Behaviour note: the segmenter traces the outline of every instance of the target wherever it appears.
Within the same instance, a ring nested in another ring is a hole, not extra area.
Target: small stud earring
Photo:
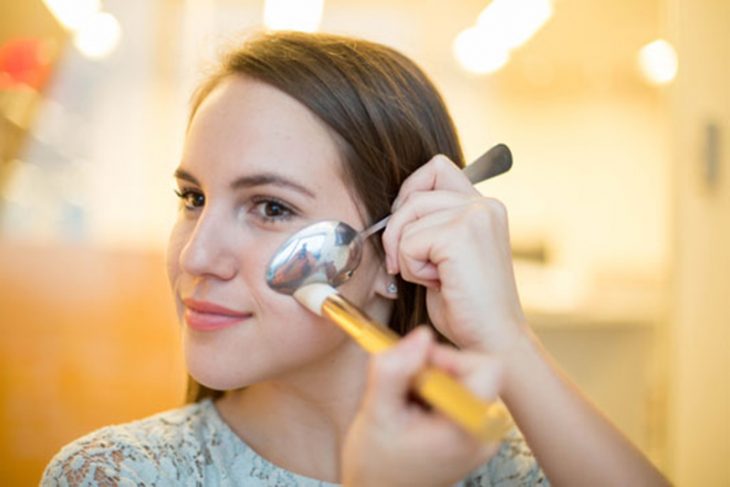
[[[396,283],[392,282],[387,285],[387,292],[394,295],[397,294],[398,290]]]

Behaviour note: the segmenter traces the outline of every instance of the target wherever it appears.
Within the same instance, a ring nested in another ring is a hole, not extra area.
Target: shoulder
[[[510,486],[549,486],[549,482],[545,476],[519,430],[514,428],[506,437],[497,453],[487,463],[470,474],[464,482],[465,487]]]
[[[201,450],[199,446],[211,434],[206,412],[211,403],[202,402],[162,413],[134,422],[106,427],[93,432],[67,445],[56,454],[45,470],[41,485],[117,485],[147,483],[152,484],[173,482],[180,466],[194,460]]]

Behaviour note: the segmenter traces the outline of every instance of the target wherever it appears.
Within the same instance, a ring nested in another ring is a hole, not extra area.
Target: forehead
[[[191,121],[186,138],[183,165],[205,164],[206,173],[215,172],[233,172],[230,176],[240,176],[242,172],[267,171],[280,172],[310,185],[310,189],[316,192],[323,189],[335,179],[340,184],[344,184],[341,157],[333,132],[307,108],[292,97],[265,83],[241,76],[229,76],[221,81],[201,103]]]

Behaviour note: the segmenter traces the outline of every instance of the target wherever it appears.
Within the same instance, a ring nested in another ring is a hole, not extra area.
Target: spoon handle
[[[508,147],[504,144],[497,144],[471,163],[463,168],[462,171],[473,185],[506,172],[512,167],[512,154]],[[388,215],[359,233],[361,239],[365,240],[375,233],[381,230],[387,225],[390,215]]]
[[[513,159],[510,149],[504,144],[501,143],[494,146],[471,163],[463,168],[462,171],[467,177],[472,184],[476,184],[506,172],[511,168]]]
[[[366,229],[359,233],[360,238],[364,241],[372,235],[383,229],[387,224],[389,220],[391,215],[388,215]]]

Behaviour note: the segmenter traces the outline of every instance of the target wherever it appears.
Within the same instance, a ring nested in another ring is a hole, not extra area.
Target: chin
[[[252,363],[241,362],[240,358],[233,363],[223,354],[212,351],[201,350],[194,346],[187,346],[185,350],[185,359],[187,371],[191,377],[200,384],[212,389],[226,391],[252,385],[266,379],[252,367]]]
[[[208,388],[221,391],[228,391],[243,388],[257,382],[255,381],[243,381],[239,378],[235,377],[229,377],[219,374],[210,374],[205,372],[201,373],[197,373],[197,371],[189,370],[190,376],[199,384]]]
[[[222,391],[226,391],[238,389],[256,384],[267,379],[266,376],[250,373],[253,371],[247,371],[243,372],[234,368],[222,368],[218,366],[207,366],[188,362],[187,367],[189,375],[197,382],[202,385],[209,388]]]
[[[227,341],[224,345],[219,342],[205,343],[189,340],[183,345],[186,365],[189,375],[202,385],[215,390],[234,390],[267,381],[297,376],[311,368],[312,370],[330,366],[331,358],[341,350],[348,340],[346,336],[338,331],[320,341],[308,342],[303,340],[279,343],[275,351],[265,346],[253,347],[235,347],[235,340]]]

